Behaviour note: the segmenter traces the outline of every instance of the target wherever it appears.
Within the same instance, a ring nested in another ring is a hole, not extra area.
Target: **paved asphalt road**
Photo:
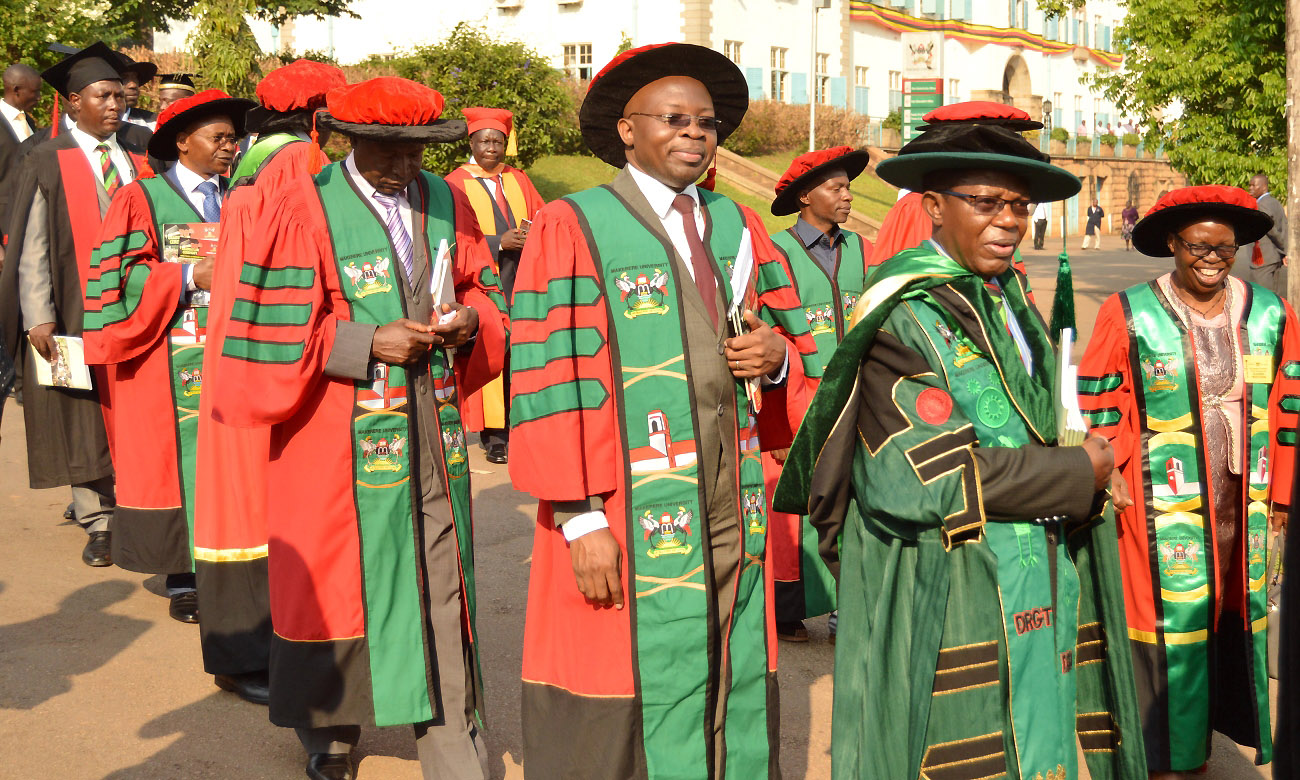
[[[60,518],[69,497],[67,489],[28,490],[21,410],[10,401],[0,432],[0,516],[5,534],[0,551],[0,742],[9,750],[0,762],[0,779],[58,778],[62,780],[210,778],[302,778],[304,757],[293,733],[269,724],[265,710],[217,690],[201,669],[197,628],[169,620],[160,577],[146,577],[116,569],[91,569],[79,562],[85,534]],[[488,465],[473,447],[480,627],[487,689],[488,742],[496,778],[522,777],[519,714],[521,647],[533,514],[533,503],[510,487],[505,467]],[[812,642],[781,647],[782,767],[786,778],[828,778],[833,649],[827,642],[825,617],[809,621]],[[1072,254],[1080,322],[1086,336],[1105,295],[1164,271],[1169,263],[1126,253],[1109,241],[1105,251]],[[415,780],[420,774],[409,729],[366,729],[356,755],[361,780]],[[1209,778],[1266,778],[1247,755],[1220,737]],[[1025,254],[1039,300],[1050,306],[1056,251]]]

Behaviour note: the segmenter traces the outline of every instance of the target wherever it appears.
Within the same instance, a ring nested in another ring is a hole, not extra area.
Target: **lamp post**
[[[823,4],[823,0],[811,0],[811,17],[810,60],[809,83],[810,87],[809,96],[809,153],[816,149],[815,135],[815,112],[817,101],[818,84],[817,77],[817,12]]]

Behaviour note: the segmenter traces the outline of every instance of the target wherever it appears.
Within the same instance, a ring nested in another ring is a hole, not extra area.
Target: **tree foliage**
[[[271,3],[264,0],[250,0],[246,12],[253,17],[278,26],[297,16],[324,18],[328,16],[357,16],[347,8],[352,0],[275,0]],[[135,36],[141,41],[148,41],[154,28],[167,28],[169,20],[184,20],[201,17],[203,3],[197,3],[192,0],[133,0],[134,10],[130,17]]]
[[[219,88],[234,96],[252,98],[261,75],[260,61],[262,54],[245,16],[253,11],[253,0],[199,0],[192,8],[198,22],[188,41],[199,65],[201,88]]]
[[[1285,57],[1285,10],[1283,0],[1128,0],[1127,15],[1116,36],[1125,67],[1113,72],[1098,72],[1088,79],[1126,114],[1145,118],[1151,134],[1164,135],[1171,164],[1195,183],[1217,183],[1244,186],[1253,173],[1266,172],[1277,191],[1285,187],[1287,164]],[[1161,121],[1170,108],[1182,110],[1179,118]]]
[[[461,22],[441,43],[418,48],[411,54],[388,61],[400,76],[426,84],[440,92],[446,100],[442,118],[460,118],[463,107],[482,106],[504,108],[513,112],[519,157],[507,161],[525,168],[542,155],[573,152],[581,143],[577,128],[575,101],[562,73],[550,65],[545,58],[521,42],[494,40],[483,30]],[[443,176],[469,157],[468,140],[431,146],[425,153],[425,167]]]
[[[41,70],[61,60],[64,55],[52,52],[47,48],[52,42],[82,47],[97,40],[116,41],[128,35],[139,0],[0,0],[0,49],[3,53],[2,68],[11,63],[23,62]]]

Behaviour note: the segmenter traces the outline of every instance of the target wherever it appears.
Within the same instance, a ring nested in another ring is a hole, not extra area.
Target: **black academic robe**
[[[17,184],[14,174],[19,156],[20,141],[7,121],[0,121],[0,237],[6,234],[7,218],[9,213],[13,187]],[[26,120],[34,135],[38,129],[28,116]]]
[[[101,215],[95,188],[98,178],[66,180],[60,161],[62,151],[78,151],[75,139],[66,132],[32,149],[22,162],[11,210],[8,258],[0,275],[0,338],[7,353],[24,360],[23,389],[30,487],[37,489],[84,483],[112,475],[112,468],[99,392],[37,386],[30,348],[26,342],[25,328],[38,323],[23,323],[19,297],[18,273],[33,197],[39,189],[49,207],[43,230],[49,241],[48,260],[56,318],[55,334],[81,336],[83,315],[84,272],[89,266],[89,253],[97,239]],[[145,150],[123,142],[123,147],[138,169]],[[64,161],[85,165],[91,177],[95,176],[84,156],[76,163],[74,155],[63,155]]]

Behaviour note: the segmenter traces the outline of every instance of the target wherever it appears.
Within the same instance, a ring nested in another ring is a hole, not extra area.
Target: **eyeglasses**
[[[723,124],[722,120],[713,116],[698,116],[682,113],[652,114],[640,112],[631,112],[628,116],[644,116],[653,118],[676,129],[684,129],[688,127],[694,122],[702,130],[708,132],[716,132]]]
[[[1189,243],[1178,234],[1174,234],[1176,239],[1187,249],[1190,254],[1197,258],[1207,258],[1212,252],[1221,259],[1232,259],[1240,247],[1236,244],[1228,245],[1213,245],[1201,243]]]
[[[1004,207],[1009,207],[1016,217],[1028,217],[1034,203],[1028,200],[1008,200],[994,196],[979,196],[951,191],[938,191],[942,194],[960,198],[967,201],[971,204],[974,211],[978,216],[994,217],[1000,214]]]
[[[209,136],[201,135],[196,133],[195,136],[203,138],[218,147],[227,146],[237,146],[239,142],[239,137],[234,135],[223,135]]]

